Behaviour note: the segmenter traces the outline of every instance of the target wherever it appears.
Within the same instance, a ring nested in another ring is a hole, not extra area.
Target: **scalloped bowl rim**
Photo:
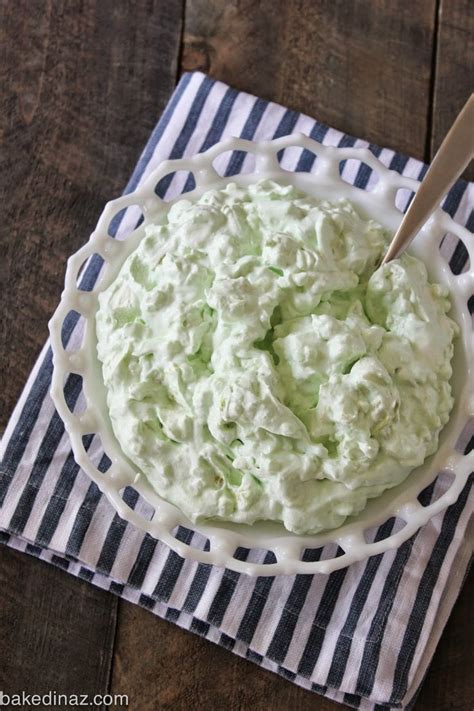
[[[362,213],[394,231],[403,215],[394,205],[398,189],[417,190],[419,183],[388,169],[368,149],[325,146],[301,134],[293,134],[276,140],[255,142],[232,138],[220,142],[205,152],[189,157],[162,162],[136,190],[107,204],[89,241],[69,259],[61,301],[49,324],[53,357],[52,398],[68,432],[76,461],[106,496],[122,518],[165,543],[182,557],[252,575],[327,573],[399,546],[437,514],[456,501],[474,467],[474,452],[464,455],[456,451],[455,445],[469,418],[474,417],[474,389],[473,366],[474,340],[467,302],[474,289],[473,273],[454,275],[438,250],[443,234],[450,233],[463,240],[473,265],[474,253],[467,231],[439,208],[419,233],[410,250],[415,255],[423,258],[431,278],[446,284],[450,288],[454,317],[462,329],[456,343],[454,377],[455,405],[448,424],[442,431],[438,451],[398,486],[369,501],[365,509],[338,528],[315,535],[298,536],[289,532],[279,524],[257,523],[249,526],[220,523],[191,523],[180,510],[157,495],[144,476],[140,476],[121,451],[108,420],[104,388],[95,349],[95,313],[98,293],[111,283],[124,260],[139,242],[146,226],[167,211],[173,203],[183,198],[191,200],[211,188],[221,188],[231,182],[243,185],[266,178],[294,185],[313,196],[332,199],[348,197]],[[156,184],[165,176],[178,170],[192,171],[196,182],[196,189],[167,202],[162,201],[155,193]],[[214,170],[213,163],[220,154],[240,150],[255,154],[256,166],[252,173],[223,177]],[[371,192],[355,187],[339,176],[339,162],[351,159],[359,160],[377,172],[379,181]],[[305,173],[283,170],[276,156],[280,150],[293,147],[303,148],[317,155],[315,173]],[[122,241],[114,239],[107,232],[113,216],[134,205],[139,205],[145,220]],[[84,318],[85,334],[80,350],[71,353],[63,348],[61,332],[64,319],[72,309]],[[81,374],[87,406],[84,414],[74,415],[66,404],[63,386],[68,373]],[[82,264],[94,253],[100,254],[105,263],[92,292],[79,289],[79,274]],[[100,472],[85,450],[82,438],[87,433],[99,434],[103,447],[112,462],[106,473]],[[452,481],[442,496],[428,506],[422,506],[417,499],[420,492],[435,479],[440,470],[452,473]],[[405,526],[382,541],[368,542],[363,533],[393,516],[403,519]],[[121,495],[125,486],[131,486],[155,509],[152,518],[144,517],[125,503]],[[321,547],[331,542],[342,548],[343,555],[315,561],[301,560],[302,549]],[[277,562],[268,564],[236,559],[234,553],[239,548],[273,550]],[[202,550],[177,539],[172,531],[179,525],[203,535],[209,540],[210,550]]]

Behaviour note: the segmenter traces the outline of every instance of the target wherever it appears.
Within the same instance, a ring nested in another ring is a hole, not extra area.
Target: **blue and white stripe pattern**
[[[48,395],[52,368],[50,347],[46,343],[2,439],[3,459],[0,481],[0,541],[30,553],[143,606],[307,688],[360,709],[403,708],[412,704],[458,592],[470,560],[471,548],[466,532],[472,506],[469,482],[458,501],[398,549],[330,574],[252,579],[234,572],[184,560],[161,543],[121,520],[95,486],[75,464],[64,429]],[[368,145],[297,113],[232,89],[201,74],[184,74],[146,147],[126,190],[131,192],[161,160],[191,155],[207,148],[228,135],[264,140],[300,131],[328,145]],[[461,223],[474,230],[474,185],[459,182],[448,195],[444,208]],[[421,179],[427,166],[371,144],[370,148],[384,164],[408,176]],[[368,168],[347,160],[343,168],[343,179],[369,190],[374,180]],[[442,248],[456,274],[466,269],[467,254],[462,244],[447,238]],[[284,168],[312,171],[314,155],[291,148],[283,157]],[[251,156],[237,153],[223,158],[217,168],[228,175],[251,169]],[[171,197],[193,187],[188,175],[176,174],[159,185],[162,196]],[[421,495],[428,501],[445,490],[442,476]],[[73,405],[78,402],[79,380],[71,375],[68,385],[68,401]],[[99,268],[91,261],[84,278],[91,288]],[[473,445],[472,428],[467,428],[459,446],[466,450]],[[394,525],[390,520],[373,533],[376,538],[386,537]],[[92,436],[86,444],[92,453],[100,448]],[[137,495],[129,489],[127,502],[133,507],[137,502]],[[65,337],[73,335],[76,323],[71,319]],[[132,208],[121,224],[134,220]],[[187,541],[191,534],[183,528],[180,533]],[[399,195],[403,207],[410,196]]]

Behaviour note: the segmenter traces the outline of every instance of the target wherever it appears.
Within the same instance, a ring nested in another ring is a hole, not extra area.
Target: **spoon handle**
[[[384,257],[382,265],[398,257],[409,245],[419,230],[439,204],[442,198],[469,163],[474,156],[474,94],[471,95],[443,141],[430,166]]]

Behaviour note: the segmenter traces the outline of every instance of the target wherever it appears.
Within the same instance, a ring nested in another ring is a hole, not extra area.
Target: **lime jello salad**
[[[379,223],[362,218],[350,202],[318,200],[291,187],[264,180],[244,188],[230,182],[225,189],[210,190],[194,201],[181,198],[157,224],[150,225],[137,248],[125,261],[116,279],[100,296],[96,321],[98,346],[112,427],[125,455],[161,496],[179,507],[191,520],[214,519],[250,524],[259,520],[281,521],[288,530],[300,534],[332,528],[363,509],[367,500],[400,483],[437,448],[439,431],[447,421],[453,402],[449,383],[456,325],[447,315],[450,305],[446,288],[428,282],[424,263],[408,255],[377,269],[390,235]]]

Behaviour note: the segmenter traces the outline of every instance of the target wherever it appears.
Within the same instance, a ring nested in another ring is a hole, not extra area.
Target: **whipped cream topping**
[[[302,534],[335,527],[364,508],[368,499],[401,482],[437,448],[439,432],[448,419],[453,402],[449,380],[456,324],[447,316],[450,305],[446,288],[429,282],[424,264],[408,254],[376,270],[390,235],[381,226],[360,216],[348,200],[330,202],[309,197],[291,186],[263,181],[244,188],[232,183],[222,190],[210,190],[195,201],[178,200],[159,224],[149,225],[137,249],[127,258],[114,282],[100,296],[96,321],[97,341],[112,427],[124,453],[160,495],[180,508],[191,520],[214,519],[250,524],[259,520],[281,521],[289,531]]]

